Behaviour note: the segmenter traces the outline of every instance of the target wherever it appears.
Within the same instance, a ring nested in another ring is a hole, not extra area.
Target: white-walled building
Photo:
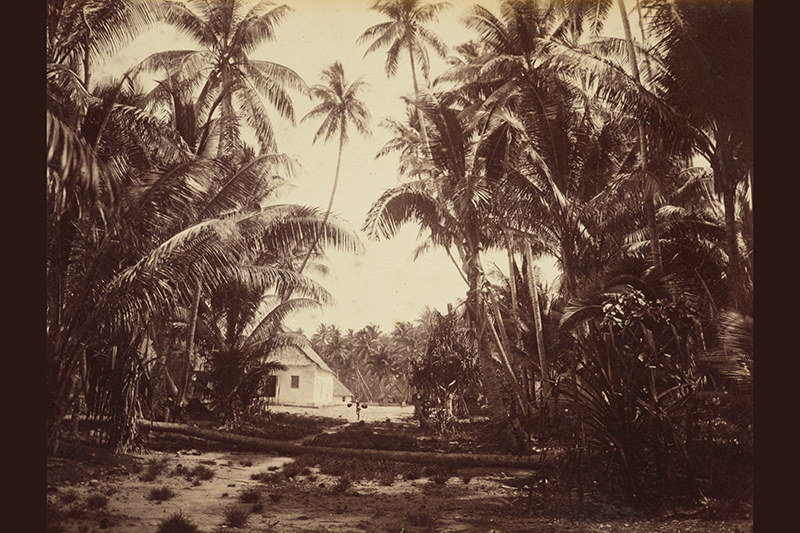
[[[301,406],[306,407],[320,407],[353,399],[353,395],[338,379],[335,374],[315,351],[310,347],[301,348],[296,346],[286,346],[270,358],[284,364],[288,370],[278,372],[269,378],[266,398],[269,404]]]

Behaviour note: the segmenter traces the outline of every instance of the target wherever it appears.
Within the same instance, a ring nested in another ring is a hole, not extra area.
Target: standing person
[[[359,399],[357,397],[355,400],[355,408],[357,416],[357,421],[361,420],[360,419],[360,412],[362,408],[366,408],[367,406],[366,405],[362,405]],[[348,407],[350,407],[354,404],[350,403],[349,402]]]

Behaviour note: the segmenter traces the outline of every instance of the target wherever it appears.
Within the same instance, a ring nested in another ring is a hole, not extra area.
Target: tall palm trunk
[[[476,347],[478,352],[478,360],[484,391],[486,395],[489,407],[491,422],[498,426],[505,425],[508,420],[502,397],[499,381],[496,374],[494,362],[490,351],[488,315],[482,291],[483,275],[480,265],[479,253],[473,243],[467,243],[467,247],[463,269],[467,274],[469,289],[467,300],[467,311],[471,331],[475,338]]]
[[[543,329],[539,303],[538,292],[537,273],[536,268],[533,264],[533,258],[530,244],[527,240],[525,249],[529,276],[529,288],[531,295],[539,360],[542,381],[541,390],[541,403],[542,413],[547,412],[548,402],[550,406],[549,412],[550,416],[554,415],[552,402],[549,402],[551,396],[550,379],[550,374],[546,356],[543,335]]]
[[[420,97],[413,52],[411,35],[409,34],[407,38],[412,78],[416,102],[418,102]],[[430,147],[425,124],[424,116],[420,108],[416,107],[420,130],[426,150],[426,155],[430,155],[431,153]]]
[[[662,272],[662,264],[659,238],[655,215],[654,192],[651,186],[645,184],[644,193],[644,205],[650,241],[651,255],[651,262],[658,272]],[[626,40],[628,56],[631,67],[633,77],[637,85],[641,87],[641,80],[629,21],[623,0],[618,0],[618,4]],[[641,169],[644,175],[647,176],[648,166],[648,156],[646,139],[643,122],[640,118],[638,124],[638,138],[641,161]]]
[[[194,349],[196,328],[199,312],[199,306],[201,294],[201,287],[199,278],[196,283],[194,295],[190,312],[190,318],[186,354],[186,368],[181,385],[178,401],[179,405],[184,405],[194,363],[193,353]]]
[[[741,292],[743,283],[741,255],[738,244],[738,228],[735,211],[736,204],[735,199],[737,180],[730,174],[734,171],[728,163],[730,159],[728,155],[729,145],[724,134],[719,134],[720,138],[717,143],[718,148],[716,162],[712,162],[714,173],[720,177],[723,200],[724,212],[725,233],[726,251],[728,255],[728,276],[733,308],[744,312]]]
[[[328,205],[325,213],[323,219],[322,227],[324,228],[328,221],[331,211],[338,184],[343,151],[345,137],[340,131],[340,138],[337,162],[335,173],[334,181]],[[317,245],[320,236],[318,232],[317,232],[313,241],[297,273],[302,273],[310,257]]]

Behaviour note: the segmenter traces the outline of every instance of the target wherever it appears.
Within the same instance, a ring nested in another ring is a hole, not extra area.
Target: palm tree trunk
[[[662,264],[659,238],[655,215],[654,194],[653,187],[645,185],[644,196],[644,204],[650,241],[651,255],[651,262],[658,272],[662,272]],[[641,86],[640,75],[629,21],[623,0],[618,0],[618,4],[627,45],[628,57],[636,84]],[[639,118],[638,125],[639,146],[641,158],[641,169],[646,177],[648,168],[648,161],[647,146],[643,122]]]
[[[505,234],[506,239],[509,268],[509,286],[512,303],[512,316],[515,326],[515,340],[518,348],[521,344],[521,333],[522,329],[518,309],[518,301],[516,289],[515,268],[514,254],[512,244],[512,239],[509,231],[506,229]]]
[[[344,144],[344,135],[340,134],[340,138],[337,162],[335,173],[334,181],[328,205],[324,215],[322,224],[323,230],[326,225],[329,218],[338,184]],[[313,243],[310,247],[297,273],[302,273],[319,240],[319,232],[317,232],[314,239]]]
[[[139,420],[139,427],[151,431],[176,433],[215,441],[249,445],[264,451],[292,456],[296,456],[313,453],[331,455],[357,457],[363,460],[372,461],[384,460],[428,464],[435,464],[461,467],[478,466],[529,468],[538,464],[542,458],[538,454],[521,457],[497,454],[481,454],[399,451],[350,448],[338,448],[264,439],[180,424]]]
[[[196,327],[199,311],[199,306],[201,291],[200,280],[198,279],[196,283],[195,291],[191,309],[191,315],[190,319],[186,353],[186,368],[179,395],[178,401],[179,405],[183,406],[185,402],[185,398],[194,365],[193,356]]]
[[[539,304],[538,292],[537,275],[536,268],[533,264],[533,256],[530,243],[526,240],[525,247],[529,278],[529,288],[531,295],[537,345],[542,382],[541,391],[541,397],[542,413],[547,412],[547,406],[551,396],[550,381],[550,375],[546,355],[543,336],[543,330]],[[552,403],[550,405],[549,415],[554,415]]]
[[[726,251],[728,255],[728,274],[730,290],[733,300],[733,308],[742,311],[741,307],[742,299],[740,293],[742,287],[741,264],[738,242],[738,230],[735,212],[735,198],[736,182],[730,174],[731,170],[728,164],[728,144],[724,134],[718,134],[720,138],[717,143],[718,147],[715,166],[712,162],[714,173],[719,176],[723,198]]]
[[[418,102],[420,97],[416,72],[415,64],[413,56],[413,46],[410,34],[410,32],[407,38],[412,78],[416,102]],[[416,110],[419,121],[419,125],[422,138],[426,148],[426,154],[430,155],[431,151],[423,113],[417,105]]]
[[[467,300],[467,309],[471,332],[474,336],[478,355],[478,360],[484,391],[486,395],[489,407],[491,421],[498,427],[508,423],[508,418],[500,390],[500,385],[495,370],[493,360],[491,356],[487,329],[488,323],[488,315],[481,289],[483,278],[479,260],[478,253],[473,246],[469,246],[463,269],[467,274],[469,282],[469,290]]]

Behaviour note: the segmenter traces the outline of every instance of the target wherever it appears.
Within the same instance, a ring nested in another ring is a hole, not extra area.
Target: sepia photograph
[[[46,0],[47,181],[46,274],[46,532],[51,533],[392,532],[752,533],[754,524],[753,153],[753,1],[740,0]]]

